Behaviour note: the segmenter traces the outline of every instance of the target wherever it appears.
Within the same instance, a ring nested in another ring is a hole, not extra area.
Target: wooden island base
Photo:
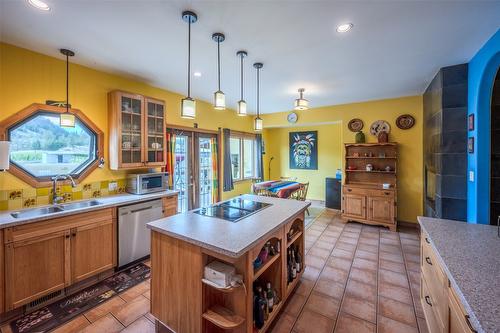
[[[305,266],[290,284],[287,283],[287,249],[293,244],[298,247],[302,258],[305,258],[304,211],[301,211],[259,240],[247,251],[237,258],[224,255],[177,238],[152,230],[151,273],[151,312],[159,321],[172,330],[178,333],[207,332],[265,332],[276,317],[285,302],[301,278]],[[270,282],[277,291],[280,301],[269,315],[264,326],[259,330],[254,330],[253,317],[253,286],[256,281],[264,283]],[[218,289],[202,282],[204,267],[213,260],[221,261],[236,267],[236,273],[243,276],[244,285],[226,290]],[[279,243],[280,252],[270,258],[257,269],[254,270],[253,263],[268,240],[276,247]],[[294,232],[290,240],[287,235],[292,227]]]

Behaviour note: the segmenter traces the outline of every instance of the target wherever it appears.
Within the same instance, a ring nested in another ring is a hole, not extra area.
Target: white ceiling
[[[290,109],[300,87],[306,88],[305,96],[313,107],[411,95],[421,94],[440,67],[467,62],[500,26],[500,1],[332,1],[299,0],[295,1],[221,0],[164,1],[142,0],[46,0],[53,10],[45,12],[34,9],[23,0],[0,0],[0,37],[2,41],[61,58],[58,49],[65,46],[77,52],[72,62],[138,79],[153,85],[184,94],[186,89],[187,24],[181,20],[181,12],[186,9],[193,9],[199,16],[198,22],[192,26],[193,71],[201,71],[202,77],[193,79],[192,91],[195,98],[211,101],[216,87],[216,43],[211,40],[211,33],[220,31],[226,34],[226,41],[221,44],[222,60],[222,89],[226,94],[229,106],[234,108],[239,96],[239,61],[235,54],[238,49],[245,49],[250,53],[246,61],[245,97],[251,111],[255,111],[255,69],[250,65],[257,60],[265,63],[261,75],[261,109],[264,113],[284,111]],[[335,26],[345,22],[352,22],[354,27],[348,34],[335,33]]]

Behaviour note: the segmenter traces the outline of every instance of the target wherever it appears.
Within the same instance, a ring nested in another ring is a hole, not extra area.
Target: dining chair
[[[289,199],[294,199],[300,201],[305,201],[307,197],[308,188],[309,186],[309,182],[305,183],[300,183],[300,187],[296,190],[290,194]],[[308,208],[306,211],[307,215],[310,215]]]

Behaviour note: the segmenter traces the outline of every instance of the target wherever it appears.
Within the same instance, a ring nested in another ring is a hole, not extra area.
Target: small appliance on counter
[[[168,189],[168,180],[169,176],[168,172],[155,172],[157,173],[134,174],[130,174],[127,178],[127,182],[126,191],[132,194],[144,194],[164,191]]]
[[[243,277],[236,273],[235,267],[219,261],[215,260],[205,266],[204,271],[204,277],[202,280],[207,284],[211,285],[216,288],[222,289],[226,289],[232,287],[238,286],[243,284]]]

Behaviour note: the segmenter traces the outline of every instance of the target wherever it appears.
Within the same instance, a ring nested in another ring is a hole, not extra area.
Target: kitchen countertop
[[[471,323],[478,332],[500,332],[500,239],[497,235],[497,226],[469,224],[463,222],[423,217],[418,217],[419,224],[429,236],[431,244],[438,256],[442,266],[446,272],[450,281],[470,316]]]
[[[95,200],[99,201],[101,204],[93,206],[82,208],[46,214],[34,217],[15,218],[11,216],[11,213],[22,211],[20,210],[0,211],[0,229],[14,226],[24,224],[65,216],[111,207],[137,203],[174,195],[178,193],[178,191],[169,190],[141,195],[127,194],[122,194],[76,201],[67,202],[67,204],[84,201]],[[42,206],[32,207],[35,208],[50,207],[51,205],[47,206]]]
[[[224,255],[237,258],[245,253],[268,234],[276,230],[296,214],[306,209],[311,204],[301,201],[252,195],[242,195],[241,198],[259,202],[271,203],[271,205],[235,223],[218,218],[202,216],[191,211],[187,213],[168,217],[148,223],[148,227],[153,230]]]

